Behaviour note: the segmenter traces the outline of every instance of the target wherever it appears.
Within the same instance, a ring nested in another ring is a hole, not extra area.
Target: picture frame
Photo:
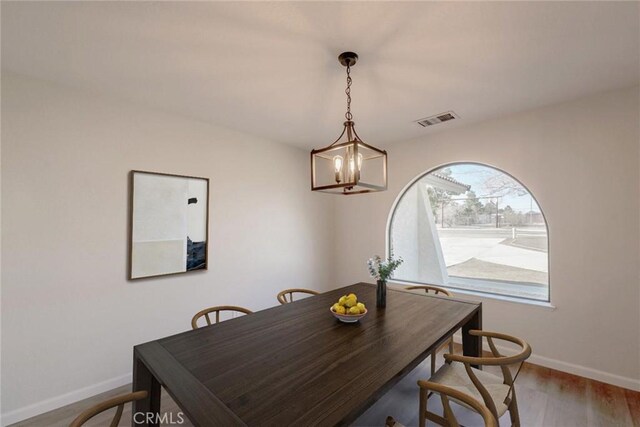
[[[129,245],[128,278],[132,280],[188,273],[208,269],[209,217],[209,178],[136,170],[131,170],[129,176]]]

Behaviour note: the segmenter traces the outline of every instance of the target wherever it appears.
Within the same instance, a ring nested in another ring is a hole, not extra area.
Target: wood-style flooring
[[[522,426],[559,427],[608,427],[619,426],[640,427],[640,392],[635,392],[603,383],[531,364],[525,364],[516,382],[516,389]],[[417,426],[418,396],[417,379],[429,378],[430,368],[429,358],[427,359],[372,406],[352,425],[366,427],[383,426],[387,416],[391,415],[406,426]],[[11,427],[59,427],[66,426],[83,410],[103,400],[130,391],[131,386],[127,385],[12,425]],[[460,406],[453,405],[460,424],[471,427],[482,425],[481,420],[477,415]],[[178,419],[177,415],[180,410],[163,389],[161,412],[173,416],[174,424]],[[85,426],[109,426],[113,412],[107,412],[93,418]],[[131,407],[126,405],[120,426],[130,426]],[[436,411],[441,408],[437,395],[429,398],[429,408]],[[509,417],[506,413],[500,420],[500,426],[510,426]],[[192,426],[187,419],[181,426]],[[442,357],[438,356],[438,365],[442,365]],[[164,422],[163,426],[177,425]],[[490,372],[500,373],[489,368]]]

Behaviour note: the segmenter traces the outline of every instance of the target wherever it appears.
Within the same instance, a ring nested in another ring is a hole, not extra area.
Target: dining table
[[[482,303],[393,288],[388,288],[385,308],[376,308],[376,284],[357,283],[296,301],[135,346],[133,352],[133,391],[147,390],[147,397],[133,403],[132,425],[156,425],[159,417],[135,416],[136,413],[159,414],[162,386],[194,426],[320,426],[349,425],[413,369],[461,329],[464,355],[479,357],[482,353],[482,339],[469,334],[470,330],[482,328]],[[330,308],[340,297],[352,293],[367,306],[367,314],[356,323],[342,323],[331,314]]]

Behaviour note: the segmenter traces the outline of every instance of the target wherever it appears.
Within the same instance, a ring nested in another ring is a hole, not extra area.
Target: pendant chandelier
[[[312,191],[320,191],[348,195],[387,190],[387,153],[362,141],[355,130],[351,108],[351,88],[352,80],[350,75],[351,67],[357,63],[358,55],[352,52],[343,52],[338,58],[341,64],[346,67],[347,83],[345,92],[347,99],[347,106],[343,130],[337,140],[327,147],[311,150],[311,169]]]

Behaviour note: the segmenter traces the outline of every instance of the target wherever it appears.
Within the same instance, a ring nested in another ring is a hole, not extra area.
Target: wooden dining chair
[[[460,426],[450,405],[450,398],[462,403],[468,408],[478,413],[483,419],[484,427],[499,427],[496,419],[488,408],[470,395],[450,387],[428,381],[419,380],[418,385],[420,389],[419,422],[419,427],[425,427],[426,420],[429,419],[443,426],[452,427],[458,427]],[[444,409],[444,417],[439,417],[437,421],[427,417],[427,403],[430,393],[436,393],[440,395],[443,409]],[[391,415],[386,420],[385,427],[404,427],[401,423],[397,422]]]
[[[236,306],[216,306],[207,308],[200,311],[193,316],[191,323],[193,330],[198,329],[197,321],[202,317],[205,317],[208,326],[212,325],[210,317],[210,313],[215,313],[215,320],[214,324],[220,322],[220,313],[225,311],[234,312],[238,312],[244,314],[250,314],[254,313],[250,310],[242,307]]]
[[[277,299],[279,303],[283,305],[289,303],[293,302],[293,295],[297,293],[312,295],[318,295],[321,293],[316,291],[307,289],[299,288],[293,288],[291,289],[286,289],[282,291],[277,294]],[[287,298],[288,295],[288,300]]]
[[[445,289],[432,285],[417,285],[413,286],[409,286],[404,289],[409,290],[424,290],[428,294],[432,293],[435,295],[443,295],[447,297],[453,297],[452,293]],[[443,343],[443,345],[436,349],[431,353],[431,375],[435,374],[436,357],[439,350],[448,345],[449,353],[454,353],[453,344],[453,336],[447,342]]]
[[[416,285],[412,286],[409,286],[404,289],[409,290],[423,290],[428,294],[432,293],[436,295],[443,294],[444,296],[451,297],[453,296],[452,293],[447,290],[443,288],[432,285]]]
[[[105,411],[117,406],[116,412],[110,424],[110,427],[117,427],[122,416],[124,405],[129,402],[132,402],[143,399],[147,397],[147,391],[139,391],[130,393],[114,397],[85,410],[72,421],[69,427],[79,427],[85,424],[88,420]]]
[[[444,354],[445,364],[430,378],[429,383],[434,383],[446,386],[469,395],[481,402],[488,408],[496,421],[509,410],[512,426],[519,427],[520,423],[514,384],[523,363],[531,354],[531,348],[529,344],[519,338],[500,333],[477,330],[469,330],[470,335],[486,338],[492,354],[490,357],[474,357],[455,354]],[[494,339],[507,341],[520,346],[519,352],[511,356],[505,356],[499,353],[494,343]],[[474,366],[499,366],[503,376],[495,375],[473,367]],[[426,418],[440,424],[444,418],[430,412],[425,412]],[[510,368],[514,364],[518,368],[513,376]],[[452,396],[453,401],[458,401],[465,405],[465,401]],[[438,390],[431,389],[438,394]],[[447,410],[445,406],[445,417]]]

